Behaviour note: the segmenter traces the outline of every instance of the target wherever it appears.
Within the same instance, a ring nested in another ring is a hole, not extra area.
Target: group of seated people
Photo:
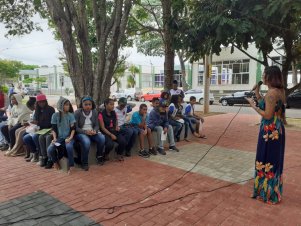
[[[128,104],[126,98],[120,98],[116,107],[113,99],[106,99],[98,111],[92,98],[88,96],[82,98],[78,109],[74,112],[70,100],[60,97],[57,103],[57,112],[48,104],[46,96],[42,94],[30,98],[25,106],[22,102],[22,95],[14,93],[9,97],[10,113],[7,120],[0,121],[0,150],[5,151],[5,156],[14,156],[25,155],[25,160],[29,162],[37,162],[42,167],[60,169],[59,161],[63,156],[67,156],[70,170],[74,167],[75,162],[80,164],[86,172],[89,168],[88,160],[91,142],[95,142],[97,147],[96,160],[99,165],[103,165],[109,158],[110,151],[114,149],[114,143],[119,144],[115,149],[118,161],[124,161],[124,156],[129,157],[137,136],[139,139],[139,155],[146,158],[156,154],[166,155],[164,148],[164,142],[168,136],[169,150],[180,152],[175,143],[180,140],[181,130],[185,127],[184,140],[188,141],[188,128],[194,136],[200,138],[207,138],[202,132],[203,118],[195,114],[194,107],[196,100],[195,96],[190,98],[190,103],[185,106],[183,102],[183,95],[179,94],[170,95],[170,92],[163,92],[160,98],[153,98],[152,107],[148,108],[143,102],[139,107],[139,111],[133,113],[128,121],[128,113],[132,111],[132,105]],[[156,131],[157,141],[155,146],[152,135],[152,131]],[[144,141],[146,136],[149,149],[146,150]],[[78,157],[74,159],[74,153],[78,153]],[[80,151],[74,152],[75,149]]]

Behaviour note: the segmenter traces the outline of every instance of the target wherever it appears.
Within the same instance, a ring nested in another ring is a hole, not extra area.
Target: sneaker
[[[149,154],[156,155],[157,155],[157,151],[154,147],[150,149],[149,150]]]
[[[163,148],[159,148],[157,149],[158,153],[160,153],[162,155],[166,155],[166,153],[164,149]]]
[[[169,150],[173,150],[174,151],[179,152],[179,149],[175,146],[171,146],[170,145]]]
[[[138,155],[145,158],[149,158],[150,157],[149,153],[145,150],[140,150],[138,153]]]
[[[96,158],[97,164],[98,165],[104,165],[105,161],[104,157],[100,156]]]
[[[0,148],[1,151],[5,151],[9,149],[9,145],[7,144],[3,144]]]
[[[33,159],[32,157],[31,162],[39,162],[39,154],[38,153],[34,153],[33,155]]]
[[[125,156],[127,157],[131,157],[131,152],[129,151],[130,152],[126,151]]]
[[[84,171],[88,171],[89,170],[89,166],[85,164],[86,165],[82,165],[82,168]]]
[[[47,165],[48,159],[47,157],[42,157],[42,161],[40,163],[40,167],[45,167]]]
[[[26,163],[27,162],[32,162],[30,161],[34,158],[34,154],[32,153],[31,152],[28,158],[25,158]]]
[[[46,165],[45,168],[46,169],[51,169],[53,166],[53,162],[50,160],[48,160]]]

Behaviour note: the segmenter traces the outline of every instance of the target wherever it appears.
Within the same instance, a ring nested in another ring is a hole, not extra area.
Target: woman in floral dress
[[[267,203],[274,204],[279,203],[282,197],[283,183],[283,168],[285,144],[285,130],[284,126],[285,116],[285,92],[284,92],[282,75],[279,67],[275,66],[265,68],[263,75],[263,84],[268,86],[268,91],[264,97],[261,96],[259,92],[259,86],[256,87],[255,92],[258,102],[258,108],[253,99],[247,98],[252,108],[254,108],[262,117],[259,133],[256,158],[255,175],[254,188],[252,196]]]

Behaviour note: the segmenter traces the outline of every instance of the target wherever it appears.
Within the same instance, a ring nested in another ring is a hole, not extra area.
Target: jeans
[[[161,135],[163,131],[163,127],[162,126],[158,126],[154,129],[157,133],[157,145],[158,147],[163,149],[163,142],[165,142],[161,140]],[[171,125],[170,124],[168,130],[167,134],[169,142],[170,147],[171,146],[175,146],[174,136],[173,129]]]
[[[130,153],[133,146],[134,146],[137,135],[138,135],[137,130],[133,129],[135,128],[129,127],[127,128],[121,128],[121,129],[120,133],[124,136],[127,143],[126,146],[125,151],[128,153]]]
[[[9,125],[6,125],[2,127],[1,126],[1,131],[7,142],[8,143],[9,143],[11,149],[15,144],[16,140],[15,131],[21,127],[23,126],[19,123],[17,124],[9,129],[8,126]]]
[[[48,158],[49,158],[53,161],[51,162],[57,163],[61,157],[62,158],[64,155],[64,149],[65,147],[68,155],[68,159],[69,167],[73,167],[74,166],[73,149],[74,140],[71,140],[71,142],[66,144],[65,143],[61,144],[62,145],[58,147],[53,144],[52,144],[48,147],[47,152]]]
[[[7,122],[5,121],[1,122],[0,123],[0,144],[3,144],[7,143],[4,136],[3,135],[1,131],[2,127],[6,126],[7,124]]]
[[[39,150],[40,156],[43,156],[41,157],[46,158],[47,156],[47,147],[49,147],[51,143],[52,139],[52,135],[50,134],[43,134],[45,135],[40,135],[39,138]]]
[[[194,127],[193,129],[192,120],[191,122],[190,118],[186,117],[183,117],[184,122],[185,130],[184,138],[187,138],[188,134],[188,126],[193,134],[195,131]]]
[[[169,122],[170,125],[174,127],[174,135],[178,140],[180,137],[180,136],[183,126],[183,124],[179,122],[172,119],[170,119]]]
[[[81,145],[81,149],[82,153],[81,158],[82,156],[82,164],[84,165],[88,165],[88,160],[89,152],[91,144],[91,141],[96,143],[97,145],[97,150],[96,157],[102,157],[103,155],[103,151],[105,143],[105,138],[103,134],[99,133],[98,134],[91,136],[90,136],[83,134],[79,134],[75,136],[75,139],[79,141]]]
[[[26,133],[25,133],[23,137],[23,141],[25,145],[27,145],[31,152],[34,153],[39,153],[39,135],[37,134],[31,134],[33,135]]]
[[[108,155],[110,151],[114,148],[114,142],[117,142],[118,144],[118,148],[116,150],[117,154],[122,155],[123,155],[125,149],[127,144],[127,142],[125,138],[122,134],[118,133],[115,133],[117,134],[113,134],[116,136],[117,140],[113,141],[110,136],[106,135],[105,136],[105,155]]]

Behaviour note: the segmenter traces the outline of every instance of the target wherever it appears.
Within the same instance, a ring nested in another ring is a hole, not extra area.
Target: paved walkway
[[[128,158],[124,163],[112,162],[101,167],[93,165],[87,173],[79,170],[70,175],[52,170],[46,170],[29,163],[25,163],[23,158],[9,158],[0,153],[0,202],[8,201],[38,191],[42,191],[54,197],[71,208],[81,212],[91,219],[104,225],[231,225],[301,225],[301,154],[300,131],[287,130],[287,144],[285,160],[284,181],[284,194],[282,204],[271,206],[249,198],[252,188],[252,181],[244,184],[231,183],[234,179],[250,177],[256,146],[259,117],[240,114],[229,128],[218,144],[195,169],[196,173],[189,173],[181,178],[187,168],[197,161],[199,156],[211,145],[215,143],[234,115],[228,114],[206,117],[206,130],[207,140],[199,139],[192,143],[180,143],[181,153],[168,153],[164,160],[162,156],[147,160],[137,157]],[[128,203],[134,204],[114,209],[114,214],[104,208]],[[147,197],[159,190],[163,190],[150,197]],[[168,166],[165,162],[171,160]],[[164,164],[154,161],[160,161]]]

